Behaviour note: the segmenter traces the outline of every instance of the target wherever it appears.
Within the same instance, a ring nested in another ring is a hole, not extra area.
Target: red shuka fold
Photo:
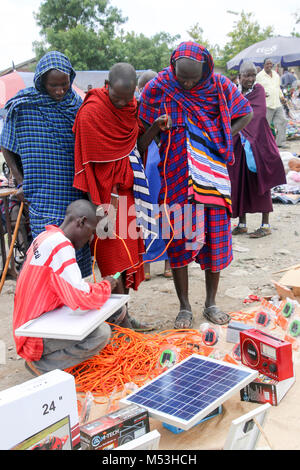
[[[139,126],[137,116],[137,102],[135,98],[127,105],[120,109],[115,107],[110,100],[107,88],[103,88],[93,89],[87,94],[83,103],[77,114],[73,128],[76,137],[75,142],[75,176],[84,170],[84,165],[94,162],[110,162],[121,159],[129,155],[136,144],[139,132]]]

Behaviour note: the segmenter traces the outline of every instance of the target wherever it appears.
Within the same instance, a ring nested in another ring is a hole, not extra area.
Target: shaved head
[[[133,100],[136,87],[136,72],[133,66],[127,63],[116,63],[110,70],[108,80],[108,84],[109,98],[112,103],[117,109],[121,109],[129,104]]]
[[[135,88],[136,84],[136,72],[134,68],[131,64],[125,63],[117,63],[110,68],[108,79],[110,86],[114,87],[117,82],[121,83],[125,88]]]
[[[198,62],[194,60],[187,58],[179,58],[175,63],[174,68],[175,66],[176,77],[178,82],[184,89],[189,90],[196,86],[201,79],[203,75],[203,68],[204,62]]]
[[[97,219],[95,206],[89,201],[84,199],[80,199],[71,203],[67,208],[64,220],[60,227],[67,237],[72,243],[76,251],[81,248],[93,239],[97,224]]]
[[[65,218],[69,220],[75,220],[82,217],[86,217],[87,221],[93,222],[97,220],[95,206],[89,201],[84,199],[80,199],[73,202],[68,206],[66,211]]]
[[[140,77],[138,81],[138,87],[139,89],[143,89],[148,82],[157,76],[157,72],[156,72],[152,70],[147,70],[147,71],[143,73]]]

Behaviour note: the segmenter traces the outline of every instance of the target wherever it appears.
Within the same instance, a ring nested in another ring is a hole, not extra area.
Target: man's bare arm
[[[22,184],[23,180],[23,173],[21,165],[21,160],[19,155],[14,153],[9,150],[2,147],[1,146],[1,150],[5,159],[5,160],[13,175],[16,180],[17,184],[18,185]]]
[[[146,124],[143,120],[143,123],[146,129],[145,133],[139,137],[138,142],[138,150],[142,155],[146,151],[152,140],[159,136],[160,132],[163,131],[170,130],[172,126],[171,118],[166,116],[167,115],[162,115],[154,121],[152,125]]]
[[[250,123],[253,117],[253,112],[250,113],[232,121],[231,126],[232,137],[236,135]]]

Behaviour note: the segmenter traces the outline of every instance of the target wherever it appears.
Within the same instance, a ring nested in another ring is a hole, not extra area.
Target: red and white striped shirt
[[[31,245],[27,253],[27,257],[22,269],[16,285],[13,320],[13,331],[27,322],[40,316],[44,313],[65,305],[74,310],[79,309],[85,310],[99,308],[107,301],[111,293],[110,283],[105,280],[99,283],[92,284],[84,281],[75,257],[75,250],[71,242],[65,235],[62,230],[55,226],[46,226],[46,230],[37,236]],[[41,358],[43,351],[43,338],[18,337],[14,335],[17,353],[26,360],[36,361]]]

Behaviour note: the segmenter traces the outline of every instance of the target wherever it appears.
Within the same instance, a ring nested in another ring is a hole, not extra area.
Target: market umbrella
[[[262,66],[265,58],[270,58],[274,63],[278,63],[283,67],[296,66],[300,65],[300,38],[296,37],[289,37],[280,36],[267,39],[254,44],[242,51],[227,63],[227,70],[238,70],[243,62],[250,61],[257,65]]]
[[[29,87],[33,86],[34,72],[20,72],[14,71],[10,73],[2,76],[0,76],[0,109],[4,107],[7,101],[14,96],[20,90]],[[84,91],[80,89],[73,84],[72,86],[77,93],[84,99],[85,95]]]

